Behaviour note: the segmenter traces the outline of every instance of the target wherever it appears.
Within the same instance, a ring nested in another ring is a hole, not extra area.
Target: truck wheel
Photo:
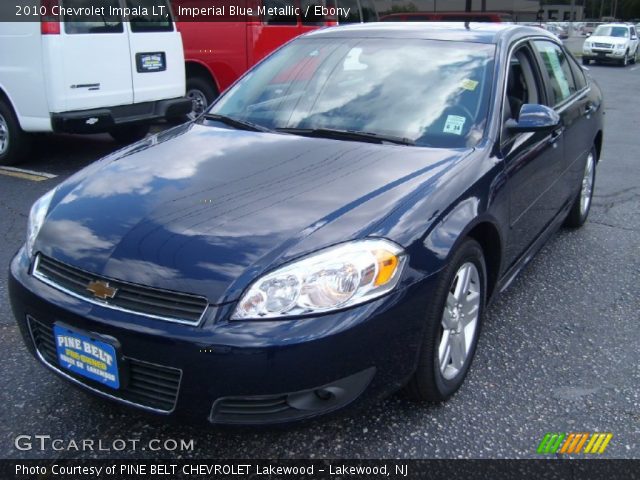
[[[113,139],[118,143],[125,145],[131,144],[144,138],[148,133],[150,129],[150,124],[137,124],[135,125],[126,125],[115,127],[109,132]]]
[[[629,63],[629,52],[628,49],[625,53],[624,57],[620,62],[620,63],[622,67],[627,67]]]
[[[216,87],[208,80],[200,76],[193,76],[186,79],[186,96],[192,100],[192,112],[187,115],[190,120],[192,120],[196,118],[205,111],[208,106],[216,99],[219,94]]]
[[[11,106],[0,98],[0,165],[13,165],[22,161],[28,152],[27,134],[21,129],[16,116]]]

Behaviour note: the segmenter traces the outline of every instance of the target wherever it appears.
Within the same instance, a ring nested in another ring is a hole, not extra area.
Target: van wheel
[[[444,401],[451,397],[461,386],[471,365],[478,341],[486,298],[486,270],[482,248],[474,239],[467,239],[461,244],[440,274],[437,286],[427,308],[425,330],[416,371],[413,377],[405,388],[405,392],[409,397],[417,400]]]
[[[113,128],[109,133],[116,142],[125,145],[131,144],[144,138],[148,133],[150,129],[150,124],[137,124],[135,125],[124,125]]]
[[[579,193],[565,221],[566,226],[572,228],[580,228],[586,221],[590,210],[592,199],[596,173],[596,151],[593,147],[587,158],[581,181]]]
[[[13,165],[18,163],[24,159],[28,152],[29,148],[27,140],[27,135],[20,127],[16,116],[11,106],[6,103],[3,99],[0,99],[0,165]]]
[[[216,87],[208,80],[200,76],[194,76],[188,78],[186,82],[186,95],[192,102],[192,109],[191,113],[187,114],[188,119],[193,120],[203,113],[210,104],[217,98],[219,94]]]

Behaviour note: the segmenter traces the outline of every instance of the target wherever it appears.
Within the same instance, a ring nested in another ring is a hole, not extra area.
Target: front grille
[[[182,372],[178,369],[163,366],[125,357],[129,372],[129,380],[127,385],[118,390],[111,389],[91,380],[59,367],[54,335],[52,327],[44,324],[32,318],[27,318],[35,347],[45,362],[51,367],[65,374],[80,383],[109,396],[146,408],[168,413],[174,409],[178,394]]]
[[[120,281],[92,274],[40,254],[37,256],[34,268],[34,275],[52,286],[89,301],[105,306],[164,320],[195,325],[199,323],[208,305],[207,299],[200,296],[152,288]],[[95,281],[107,282],[110,287],[117,289],[114,297],[102,300],[92,296],[87,289],[88,284]]]
[[[613,48],[613,44],[601,43],[594,42],[594,44],[593,44],[595,48],[611,49]]]

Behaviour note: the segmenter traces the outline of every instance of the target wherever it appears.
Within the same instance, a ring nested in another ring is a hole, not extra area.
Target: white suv
[[[165,5],[165,12],[170,9],[166,0],[102,0],[98,2],[107,13],[77,16],[70,12],[82,10],[87,6],[87,0],[39,0],[40,21],[0,22],[0,149],[0,164],[14,164],[24,158],[29,145],[28,136],[30,132],[56,132],[79,133],[109,132],[120,143],[129,143],[145,136],[153,119],[179,117],[191,111],[191,101],[185,97],[185,63],[181,37],[169,15],[153,15],[141,14],[129,18],[107,12],[118,12],[117,7],[145,7],[151,12],[149,5]],[[22,13],[34,12],[33,8]]]
[[[583,47],[583,64],[588,65],[592,59],[597,62],[606,61],[619,63],[625,66],[631,63],[635,63],[637,58],[639,41],[635,26],[626,24],[605,24],[597,27],[591,36],[585,40]]]

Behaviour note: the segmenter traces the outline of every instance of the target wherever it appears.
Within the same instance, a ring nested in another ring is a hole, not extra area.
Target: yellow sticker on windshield
[[[479,83],[480,82],[474,80],[468,79],[464,79],[461,83],[461,87],[469,91],[474,91],[478,85]]]

